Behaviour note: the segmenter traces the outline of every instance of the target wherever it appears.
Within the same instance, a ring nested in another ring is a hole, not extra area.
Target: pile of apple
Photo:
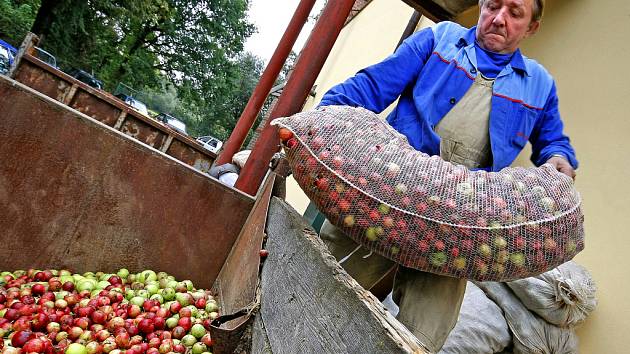
[[[507,168],[499,172],[473,171],[415,150],[406,139],[376,115],[366,110],[347,107],[327,107],[322,110],[303,113],[273,121],[279,127],[279,137],[286,150],[296,180],[308,196],[328,219],[356,241],[370,249],[405,266],[435,273],[478,280],[507,281],[539,274],[571,259],[584,248],[581,200],[570,179],[548,166],[537,168]]]
[[[218,304],[208,291],[195,289],[191,280],[178,281],[166,273],[147,270],[131,275],[128,270],[122,269],[115,274],[96,273],[74,274],[66,270],[47,270],[41,271],[31,269],[27,271],[1,272],[0,277],[0,353],[5,354],[34,353],[99,354],[157,354],[180,353],[204,354],[211,352],[212,342],[209,331],[211,321],[218,316]]]

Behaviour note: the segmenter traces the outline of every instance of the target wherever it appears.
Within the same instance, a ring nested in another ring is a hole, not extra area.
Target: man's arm
[[[575,179],[575,170],[578,166],[578,162],[576,158],[574,149],[570,144],[570,140],[563,132],[563,125],[558,108],[558,100],[555,82],[552,87],[546,103],[543,109],[542,117],[537,123],[530,137],[530,141],[532,144],[532,153],[531,160],[537,166],[547,163],[551,164],[559,171]]]
[[[381,62],[361,70],[353,77],[331,88],[323,97],[319,106],[336,105],[344,105],[356,107],[362,107],[377,113],[381,112],[397,99],[406,87],[415,82],[423,66],[433,51],[434,43],[433,30],[427,28],[411,36],[403,42],[396,52]]]

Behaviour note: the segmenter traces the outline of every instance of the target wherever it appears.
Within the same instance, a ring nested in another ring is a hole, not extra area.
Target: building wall
[[[626,135],[630,130],[630,117],[626,104],[630,104],[630,75],[626,69],[630,51],[630,1],[618,0],[548,0],[543,24],[539,33],[524,43],[523,52],[543,64],[556,79],[566,132],[571,138],[581,164],[575,184],[583,196],[586,221],[586,249],[576,257],[576,261],[590,270],[598,286],[598,308],[578,330],[581,353],[628,353],[630,325],[630,277],[627,272],[630,267],[630,236],[624,224],[630,220],[630,159],[626,155],[630,148]],[[400,0],[374,0],[343,31],[317,81],[317,96],[309,101],[305,109],[312,108],[328,88],[352,75],[361,68],[378,61],[392,52],[413,11]],[[303,211],[309,202],[296,184],[288,184],[287,200],[299,211]],[[475,25],[479,10],[473,9],[456,20],[465,25]],[[529,166],[529,146],[517,160],[516,165]]]

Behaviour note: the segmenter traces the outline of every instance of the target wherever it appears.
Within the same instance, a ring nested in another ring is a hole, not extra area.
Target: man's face
[[[521,41],[536,32],[540,23],[537,21],[532,21],[532,10],[533,0],[486,0],[480,9],[480,14],[476,32],[477,40],[484,49],[495,52],[505,54],[515,52]]]

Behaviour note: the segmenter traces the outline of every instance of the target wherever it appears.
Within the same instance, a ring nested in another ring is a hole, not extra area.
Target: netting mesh
[[[499,172],[473,171],[418,151],[409,145],[406,138],[373,113],[364,109],[338,106],[325,108],[275,120],[272,124],[281,126],[280,132],[295,179],[307,195],[327,218],[358,243],[404,266],[434,273],[479,280],[505,281],[532,276],[553,268],[574,257],[584,246],[583,217],[580,206],[581,200],[570,178],[558,172],[550,164],[536,168],[506,168]]]

